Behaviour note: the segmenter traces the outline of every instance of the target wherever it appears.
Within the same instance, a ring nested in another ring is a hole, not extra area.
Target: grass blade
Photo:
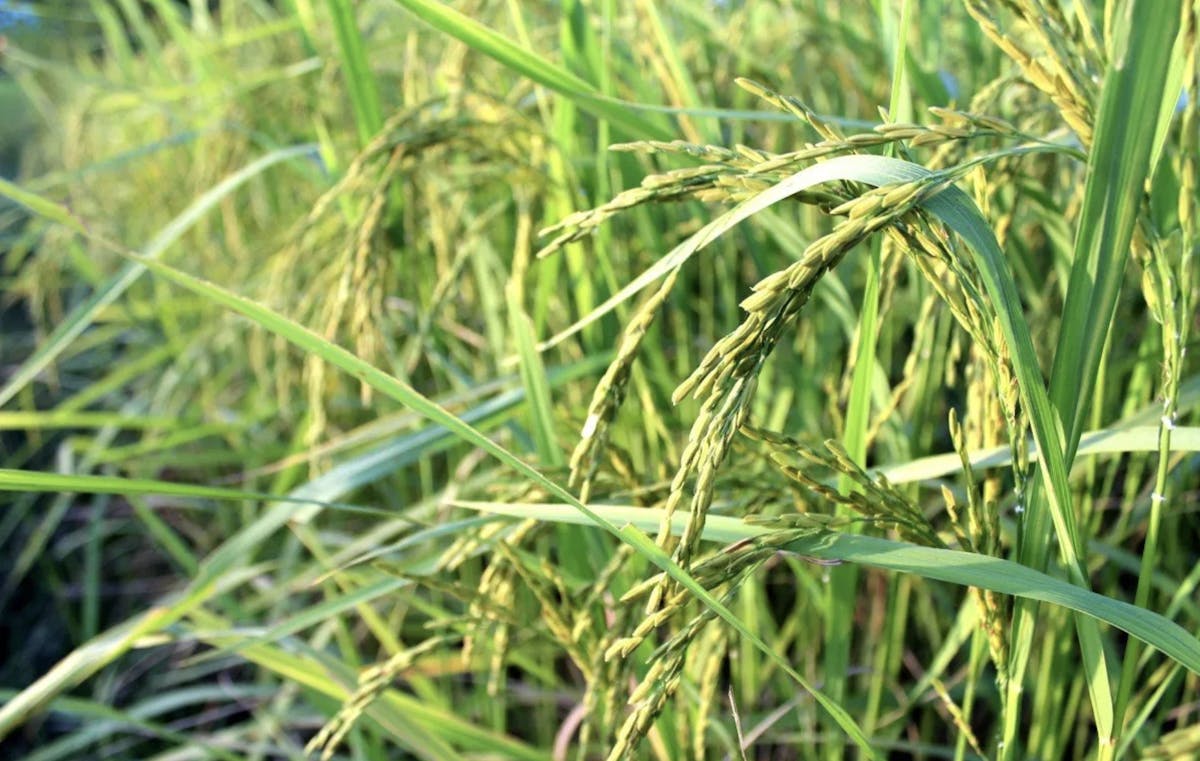
[[[383,120],[377,83],[368,63],[361,36],[356,21],[353,4],[348,0],[328,0],[328,6],[338,44],[343,74],[349,90],[361,147],[365,146],[383,126]]]
[[[604,97],[588,82],[486,27],[462,13],[434,0],[393,0],[416,16],[435,28],[458,39],[474,49],[491,57],[518,73],[565,96],[580,107],[596,116],[609,121],[626,136],[637,139],[651,138],[670,139],[674,133],[659,122],[648,119],[617,101]]]
[[[1130,115],[1162,115],[1161,105],[1180,18],[1180,2],[1133,2],[1122,6],[1126,15],[1101,94],[1094,141],[1090,152],[1086,187],[1074,245],[1073,262],[1050,381],[1049,395],[1062,430],[1063,465],[1071,466],[1092,399],[1104,346],[1113,318],[1128,259],[1129,245],[1150,167],[1149,160],[1166,136],[1155,118],[1134,118]],[[1015,753],[1015,738],[1024,674],[1033,640],[1033,610],[1019,604],[1014,612],[1009,698],[1005,735],[1007,754]],[[1101,653],[1085,654],[1092,675],[1088,682],[1102,747],[1110,747],[1113,729],[1113,699]],[[1021,529],[1020,560],[1033,568],[1044,568],[1047,561],[1046,514],[1039,506],[1042,496],[1035,483],[1027,518]],[[1075,528],[1069,502],[1050,511],[1064,560],[1075,570],[1085,541]]]
[[[788,550],[821,559],[850,562],[955,584],[981,588],[1016,597],[1055,604],[1116,627],[1164,653],[1194,673],[1200,675],[1200,641],[1173,621],[1155,613],[1087,590],[1009,560],[960,551],[930,548],[868,536],[826,532],[796,541]],[[583,524],[587,522],[567,505],[545,504],[506,504],[455,500],[454,505],[482,512],[543,521]],[[702,535],[709,541],[731,543],[769,533],[770,529],[727,516],[712,516],[707,521]],[[596,505],[592,509],[612,523],[625,523],[639,530],[655,530],[660,524],[660,511],[650,508]],[[687,515],[673,516],[672,533],[680,535],[686,526]]]
[[[15,371],[0,391],[0,406],[6,404],[53,361],[90,326],[103,309],[117,300],[145,271],[145,267],[135,261],[129,263],[113,278],[72,311],[39,346],[36,352]],[[214,208],[220,201],[246,182],[276,164],[312,154],[314,146],[306,144],[275,150],[257,159],[205,192],[167,225],[142,251],[142,256],[152,259],[159,256],[174,243],[198,220]],[[9,197],[50,220],[63,223],[72,230],[87,236],[87,230],[67,209],[39,196],[23,191],[6,182],[0,185],[0,194]]]

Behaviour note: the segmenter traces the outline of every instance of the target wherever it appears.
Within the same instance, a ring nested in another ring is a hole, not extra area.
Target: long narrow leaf
[[[1200,640],[1172,621],[1156,613],[1081,588],[1009,560],[967,552],[932,548],[861,535],[821,532],[788,545],[790,551],[820,559],[852,562],[883,569],[915,574],[922,577],[1058,605],[1119,628],[1174,659],[1193,673],[1200,675]],[[454,505],[482,512],[543,521],[584,524],[588,521],[567,505],[492,503],[457,500]],[[771,529],[727,516],[709,516],[703,532],[703,539],[723,543],[731,543],[767,534]],[[629,506],[593,506],[593,510],[615,524],[626,524],[646,531],[658,529],[661,519],[660,510]],[[677,535],[684,531],[688,515],[675,515],[671,531]]]
[[[475,49],[493,58],[518,73],[565,96],[594,115],[607,120],[632,139],[670,139],[674,134],[659,122],[648,120],[619,101],[604,97],[586,81],[459,12],[434,0],[393,0],[416,16],[435,28],[460,40]]]

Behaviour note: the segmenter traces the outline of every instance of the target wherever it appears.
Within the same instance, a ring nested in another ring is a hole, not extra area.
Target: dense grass
[[[1200,87],[1195,0],[1129,0],[1096,5],[1040,0],[750,3],[544,2],[98,0],[36,4],[38,24],[7,30],[0,103],[19,114],[0,135],[20,173],[0,186],[3,269],[0,486],[1,756],[18,758],[648,758],[1189,758],[1200,752],[1200,533],[1197,522],[1200,380],[1194,368]]]

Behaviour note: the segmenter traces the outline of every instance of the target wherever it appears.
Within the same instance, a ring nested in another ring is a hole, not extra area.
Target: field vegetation
[[[492,0],[48,0],[0,4],[0,150],[13,174],[0,182],[0,757],[28,759],[523,759],[1179,759],[1200,757],[1200,439],[1196,333],[1200,126],[1200,3],[1195,0],[715,0],[711,2]]]

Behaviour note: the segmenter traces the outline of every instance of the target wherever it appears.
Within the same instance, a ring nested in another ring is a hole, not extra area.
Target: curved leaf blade
[[[1058,605],[1118,628],[1166,655],[1200,676],[1200,641],[1178,624],[1154,612],[1076,586],[1010,560],[961,551],[931,548],[869,536],[821,532],[788,545],[789,551],[822,559],[851,562],[964,586],[976,587],[1022,598]],[[487,513],[542,521],[584,524],[588,521],[564,504],[508,504],[465,501],[453,501],[456,506]],[[705,540],[730,543],[771,533],[769,528],[726,516],[709,516],[702,535]],[[660,511],[650,508],[594,505],[592,509],[614,524],[628,524],[642,530],[655,530],[660,524]],[[673,517],[672,533],[682,534],[689,516],[681,514]]]

